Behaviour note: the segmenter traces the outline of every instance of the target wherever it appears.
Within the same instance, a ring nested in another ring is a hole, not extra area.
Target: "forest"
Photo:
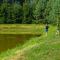
[[[60,0],[0,0],[0,24],[4,24],[2,23],[7,24],[35,24],[44,23],[49,22],[47,23],[55,24],[59,23],[60,17]]]

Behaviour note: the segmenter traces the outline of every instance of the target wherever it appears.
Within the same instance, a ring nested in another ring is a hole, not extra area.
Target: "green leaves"
[[[14,3],[10,4],[12,3],[8,3],[8,0],[4,0],[3,3],[0,4],[0,24],[1,22],[6,23],[46,23],[46,21],[53,24],[57,24],[58,23],[56,22],[60,20],[60,0],[28,0],[22,1],[24,0],[18,1],[16,0],[15,2],[11,1]],[[18,2],[23,2],[21,3]],[[21,6],[21,4],[22,4],[22,5]],[[59,20],[57,20],[57,19],[58,19]]]

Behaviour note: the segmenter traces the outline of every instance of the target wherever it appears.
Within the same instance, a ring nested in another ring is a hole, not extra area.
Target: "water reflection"
[[[17,44],[21,44],[21,45],[25,43],[27,39],[28,41],[31,37],[35,37],[40,35],[30,34],[1,34],[0,37],[0,52],[3,51],[4,51],[8,49],[12,49],[10,48],[16,47]]]

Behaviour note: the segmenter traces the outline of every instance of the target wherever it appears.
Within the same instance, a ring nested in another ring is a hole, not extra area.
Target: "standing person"
[[[49,29],[48,22],[45,27],[46,35],[47,37],[48,31],[48,27]]]

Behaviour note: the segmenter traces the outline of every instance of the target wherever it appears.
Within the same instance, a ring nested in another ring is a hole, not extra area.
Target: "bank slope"
[[[48,36],[45,36],[45,32],[42,36],[38,37],[32,38],[28,41],[27,40],[27,44],[26,42],[22,47],[22,49],[18,49],[15,51],[14,52],[15,55],[10,55],[9,57],[3,58],[3,60],[60,60],[60,37],[55,35],[56,29],[55,27],[50,27],[48,34]],[[1,59],[1,60],[2,60],[2,59]]]

